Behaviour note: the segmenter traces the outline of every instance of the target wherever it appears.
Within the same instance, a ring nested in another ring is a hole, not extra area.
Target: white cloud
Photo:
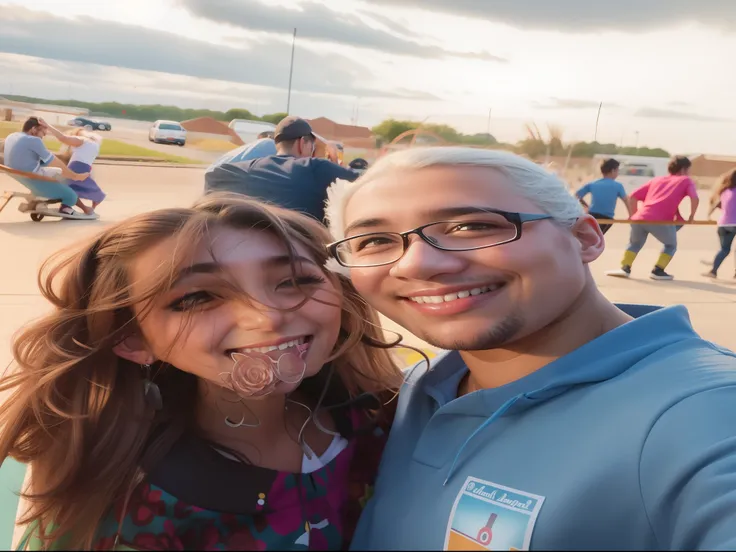
[[[489,21],[508,24],[525,29],[549,29],[570,32],[588,32],[602,29],[632,32],[662,28],[688,22],[695,22],[731,31],[736,28],[736,2],[728,0],[701,0],[697,2],[690,0],[617,0],[613,2],[589,0],[411,0],[363,0],[368,4],[394,7],[408,7],[468,17],[485,19]]]
[[[254,84],[282,88],[287,84],[291,50],[290,45],[278,40],[264,39],[259,43],[252,42],[248,48],[237,48],[208,43],[199,37],[195,38],[87,17],[67,19],[47,13],[18,8],[11,10],[0,10],[0,52],[29,55],[63,61],[73,61],[133,69],[162,72],[246,84]],[[369,70],[340,54],[330,50],[300,47],[296,57],[294,76],[294,90],[350,95],[393,97],[419,100],[432,98],[427,92],[414,92],[407,89],[373,88],[368,85],[371,81]]]

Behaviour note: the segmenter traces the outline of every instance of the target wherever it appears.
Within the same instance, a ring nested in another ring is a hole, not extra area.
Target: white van
[[[605,159],[613,158],[620,162],[618,181],[623,184],[627,194],[630,194],[642,185],[655,177],[668,175],[669,158],[628,155],[608,154],[596,154],[593,161],[593,165],[592,169],[595,173],[600,174],[600,164]]]
[[[272,139],[276,126],[276,125],[263,121],[257,121],[241,119],[233,119],[228,125],[246,144],[255,141],[262,132],[270,132]]]
[[[149,131],[149,141],[156,143],[168,143],[175,144],[179,146],[185,146],[187,135],[187,131],[182,127],[180,123],[174,121],[158,120],[152,126]]]

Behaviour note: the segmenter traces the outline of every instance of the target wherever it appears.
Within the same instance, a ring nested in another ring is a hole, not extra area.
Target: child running
[[[631,225],[629,244],[622,260],[620,269],[607,271],[605,275],[622,278],[630,278],[633,262],[650,234],[663,244],[663,249],[650,275],[651,279],[660,281],[674,278],[665,270],[675,254],[677,247],[677,222],[683,221],[678,208],[685,197],[690,197],[691,211],[688,220],[693,222],[699,201],[695,184],[689,176],[691,161],[685,156],[677,156],[670,161],[668,168],[669,175],[654,178],[633,192],[630,199],[631,220],[646,222]],[[655,224],[658,222],[671,222],[674,224]]]
[[[387,427],[387,403],[402,378],[390,357],[375,313],[361,300],[347,279],[325,270],[327,230],[305,216],[238,198],[214,195],[191,208],[165,209],[139,215],[109,228],[77,252],[47,266],[42,275],[42,291],[55,311],[26,329],[14,342],[14,356],[21,369],[3,381],[0,390],[15,392],[0,408],[0,461],[10,456],[30,465],[28,530],[21,546],[33,549],[158,550],[345,550],[377,470]]]
[[[736,168],[723,176],[711,199],[711,207],[709,215],[712,215],[715,210],[721,208],[721,214],[717,222],[718,226],[718,235],[720,243],[720,249],[714,258],[711,270],[703,275],[710,278],[717,278],[717,274],[720,267],[723,262],[729,255],[736,235]],[[736,278],[736,272],[733,277]]]
[[[611,158],[603,161],[600,167],[602,178],[583,186],[576,192],[576,196],[582,205],[587,208],[589,214],[598,220],[609,220],[614,218],[616,205],[618,199],[622,200],[631,216],[629,201],[623,184],[617,181],[620,164],[616,159]],[[611,228],[612,224],[601,224],[600,227],[604,235]],[[592,198],[589,206],[584,199],[589,193]]]

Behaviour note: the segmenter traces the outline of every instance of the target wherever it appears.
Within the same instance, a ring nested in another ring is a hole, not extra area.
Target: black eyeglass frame
[[[518,241],[522,236],[523,223],[553,219],[553,216],[545,214],[535,214],[512,212],[489,208],[478,210],[478,214],[491,213],[501,215],[517,229],[515,237],[495,244],[458,249],[441,247],[423,232],[426,228],[440,224],[459,224],[472,222],[467,220],[462,221],[454,220],[432,222],[404,232],[369,232],[352,236],[327,244],[326,248],[331,256],[342,266],[346,268],[370,268],[390,265],[400,260],[406,252],[409,246],[409,236],[416,233],[423,241],[436,249],[444,251],[457,252],[471,251],[495,247]],[[401,255],[393,261],[367,265],[350,265],[343,263],[339,257],[337,248],[343,243],[359,238],[373,235],[395,235],[401,237],[403,248]]]

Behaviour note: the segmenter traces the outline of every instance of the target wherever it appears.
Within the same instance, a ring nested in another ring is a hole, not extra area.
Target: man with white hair
[[[586,214],[558,178],[529,161],[508,153],[466,148],[411,149],[385,157],[355,182],[332,187],[327,213],[336,240],[329,249],[365,299],[378,310],[425,341],[448,352],[434,359],[430,368],[416,366],[400,393],[397,414],[372,500],[367,505],[352,545],[357,549],[393,550],[562,549],[736,549],[736,355],[701,339],[691,326],[684,306],[662,308],[611,304],[597,288],[588,265],[602,254],[605,242],[596,219]]]

